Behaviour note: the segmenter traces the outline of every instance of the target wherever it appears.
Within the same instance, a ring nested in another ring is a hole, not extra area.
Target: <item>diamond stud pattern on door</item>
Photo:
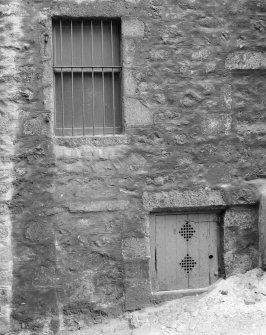
[[[185,258],[179,263],[184,270],[188,273],[194,268],[197,263],[197,262],[192,259],[189,255],[188,253]]]
[[[180,235],[184,237],[186,241],[190,241],[188,240],[193,236],[196,231],[194,230],[193,226],[190,225],[188,221],[187,221],[185,225],[183,225],[179,232]]]

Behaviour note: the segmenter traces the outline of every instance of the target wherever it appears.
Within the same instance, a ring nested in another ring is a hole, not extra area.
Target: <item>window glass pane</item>
[[[121,124],[120,99],[120,95],[119,92],[120,82],[119,73],[114,73],[114,77],[112,77],[112,73],[105,73],[105,123],[107,127],[113,127],[115,121],[115,127],[119,127]],[[113,82],[114,84],[114,91],[113,88]]]
[[[70,24],[64,21],[62,21],[62,65],[65,66],[71,66],[71,33]]]
[[[116,127],[120,127],[120,133],[122,130],[122,126],[121,128],[122,122],[122,117],[121,98],[121,88],[120,90],[121,84],[121,73],[116,73],[114,77],[115,77],[115,83],[114,81],[115,91],[115,115],[116,119],[115,125]]]
[[[114,48],[113,46],[114,58],[114,65],[116,66],[120,66],[120,25],[118,21],[113,20],[113,42]]]
[[[72,109],[72,79],[71,72],[63,72],[63,88],[64,110],[64,134],[72,134],[72,118],[74,114],[74,135],[83,135],[83,116],[84,118],[84,128],[85,134],[92,134],[94,124],[95,130],[95,134],[113,133],[114,120],[115,122],[115,127],[120,127],[121,123],[120,89],[120,73],[114,73],[114,78],[112,78],[112,73],[108,72],[104,73],[104,83],[105,123],[105,127],[110,127],[113,129],[103,131],[104,121],[103,87],[103,82],[102,73],[94,73],[94,111],[93,108],[93,99],[92,74],[87,72],[83,72],[83,81],[84,89],[82,85],[82,72],[77,73],[73,73],[73,98],[74,112]],[[62,93],[61,74],[56,72],[55,77],[56,111],[56,128],[62,128],[63,122],[63,114]]]
[[[93,21],[93,61],[92,65],[95,66],[102,66],[102,54],[101,47],[102,49],[101,28],[101,22],[99,21]]]
[[[82,88],[82,76],[81,72],[79,73],[74,73],[73,76],[73,87],[74,107],[74,129],[83,129],[83,107]],[[74,130],[74,134],[76,134],[75,132]]]
[[[91,47],[92,49],[91,36],[91,21],[84,20],[83,23],[83,65],[86,66],[91,66],[92,64],[92,52]]]
[[[94,124],[93,111],[93,102],[92,98],[93,94],[92,95],[93,90],[92,85],[92,74],[90,73],[84,73],[84,118],[85,134],[92,134],[93,124]]]
[[[81,58],[82,42],[81,38],[82,34],[81,29],[82,28],[81,21],[74,21],[72,22],[73,40],[73,66],[81,66]]]
[[[103,87],[102,74],[100,73],[95,73],[94,78],[94,85],[95,89],[94,90],[94,103],[95,101],[94,110],[94,115],[95,115],[94,119],[94,123],[96,127],[103,127]]]
[[[71,73],[68,72],[63,74],[64,95],[64,128],[67,128],[72,129],[72,102],[71,97],[72,99],[71,82]]]
[[[55,122],[56,124],[56,128],[62,128],[62,122],[63,109],[62,102],[62,91],[61,80],[61,76],[59,73],[55,73],[55,89],[56,101],[55,105],[56,113]]]
[[[59,66],[61,65],[60,60],[60,49],[61,51],[60,44],[60,35],[59,22],[57,22],[54,24],[53,33],[53,58],[54,64],[55,66]]]
[[[103,52],[103,61],[105,66],[112,66],[112,53],[111,34],[111,21],[103,21],[103,47],[104,45]]]
[[[113,99],[112,80],[112,74],[110,73],[105,73],[104,77],[105,97],[105,125],[109,127],[113,127],[114,118],[113,103]]]
[[[57,97],[56,102],[56,124],[58,128],[63,128],[61,127],[73,129],[72,128],[72,94],[71,87],[72,89],[71,80],[71,73],[63,73],[62,78],[63,76],[63,94],[64,110],[63,112],[62,95],[62,85],[61,74],[56,72],[55,77],[55,84]],[[64,125],[63,122],[63,116],[64,118]]]
[[[111,35],[111,21],[103,20],[103,59],[102,56],[102,43],[101,20],[92,20],[93,30],[93,46],[91,42],[91,21],[87,20],[83,20],[83,58],[84,66],[102,66],[103,64],[106,66],[120,66],[120,24],[116,20],[112,20],[112,38]],[[62,20],[62,34],[61,36],[60,23],[58,20],[54,24],[53,38],[54,56],[54,65],[59,66],[71,66],[71,21]],[[82,26],[81,21],[72,20],[73,44],[73,66],[81,66],[82,34]],[[112,41],[113,43],[113,56],[114,64],[112,64]],[[61,62],[61,42],[62,44],[62,65]],[[92,47],[93,49],[93,63],[92,60]]]

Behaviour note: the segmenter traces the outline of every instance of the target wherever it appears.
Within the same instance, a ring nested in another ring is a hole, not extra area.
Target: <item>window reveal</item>
[[[121,103],[120,85],[121,77],[120,42],[120,22],[116,20],[92,19],[67,20],[60,19],[53,22],[53,64],[55,88],[55,134],[59,136],[120,134],[122,130]]]

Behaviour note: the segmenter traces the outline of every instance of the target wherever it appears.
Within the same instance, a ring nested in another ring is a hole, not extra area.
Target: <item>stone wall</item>
[[[151,302],[151,292],[149,274],[149,213],[155,209],[192,210],[199,208],[224,210],[224,269],[227,275],[248,270],[259,265],[257,192],[247,181],[266,176],[266,156],[265,97],[266,85],[265,60],[266,26],[264,1],[172,0],[68,0],[6,0],[0,1],[1,47],[1,102],[0,125],[1,137],[0,202],[1,300],[0,330],[4,335],[10,327],[17,333],[50,334],[81,329],[110,316],[117,316],[126,309],[137,309]],[[123,91],[124,133],[116,137],[55,138],[53,130],[53,90],[51,20],[52,16],[89,17],[122,17]]]
[[[0,78],[1,82],[0,113],[0,193],[0,333],[5,335],[10,329],[10,324],[12,292],[12,274],[13,262],[11,241],[12,227],[12,199],[13,193],[12,184],[15,180],[16,174],[20,174],[23,171],[15,169],[15,145],[19,111],[19,106],[18,101],[21,97],[20,84],[21,80],[18,76],[18,65],[21,55],[19,51],[24,46],[20,39],[22,35],[21,22],[21,18],[19,14],[20,5],[20,1],[1,1],[0,8],[1,17],[0,21],[1,37],[1,48],[0,55],[1,63]]]

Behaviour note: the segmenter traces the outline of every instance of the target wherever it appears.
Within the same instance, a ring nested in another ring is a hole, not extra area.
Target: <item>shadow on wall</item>
[[[35,44],[41,34],[41,24],[37,30],[32,28],[36,19],[33,11],[27,5],[27,15],[23,16],[22,25],[24,32],[22,42],[25,47],[19,50],[17,60],[19,87],[19,92],[15,99],[18,107],[20,124],[15,142],[14,169],[16,174],[13,189],[13,199],[11,203],[13,230],[12,236],[13,258],[13,311],[12,316],[13,328],[18,331],[22,328],[36,332],[48,330],[55,334],[59,328],[59,323],[56,288],[56,272],[55,249],[52,216],[49,216],[49,210],[53,205],[54,155],[50,132],[50,114],[44,107],[43,83],[42,79],[43,69],[40,57],[40,46]]]
[[[52,205],[53,199],[52,195],[54,158],[52,151],[52,146],[48,137],[31,135],[27,136],[21,135],[18,142],[15,159],[15,170],[17,173],[14,188],[14,195],[12,203],[13,241],[13,256],[14,260],[13,271],[13,318],[22,328],[37,329],[42,326],[47,322],[54,331],[58,328],[58,313],[55,284],[56,274],[55,247],[52,217],[47,214]]]

